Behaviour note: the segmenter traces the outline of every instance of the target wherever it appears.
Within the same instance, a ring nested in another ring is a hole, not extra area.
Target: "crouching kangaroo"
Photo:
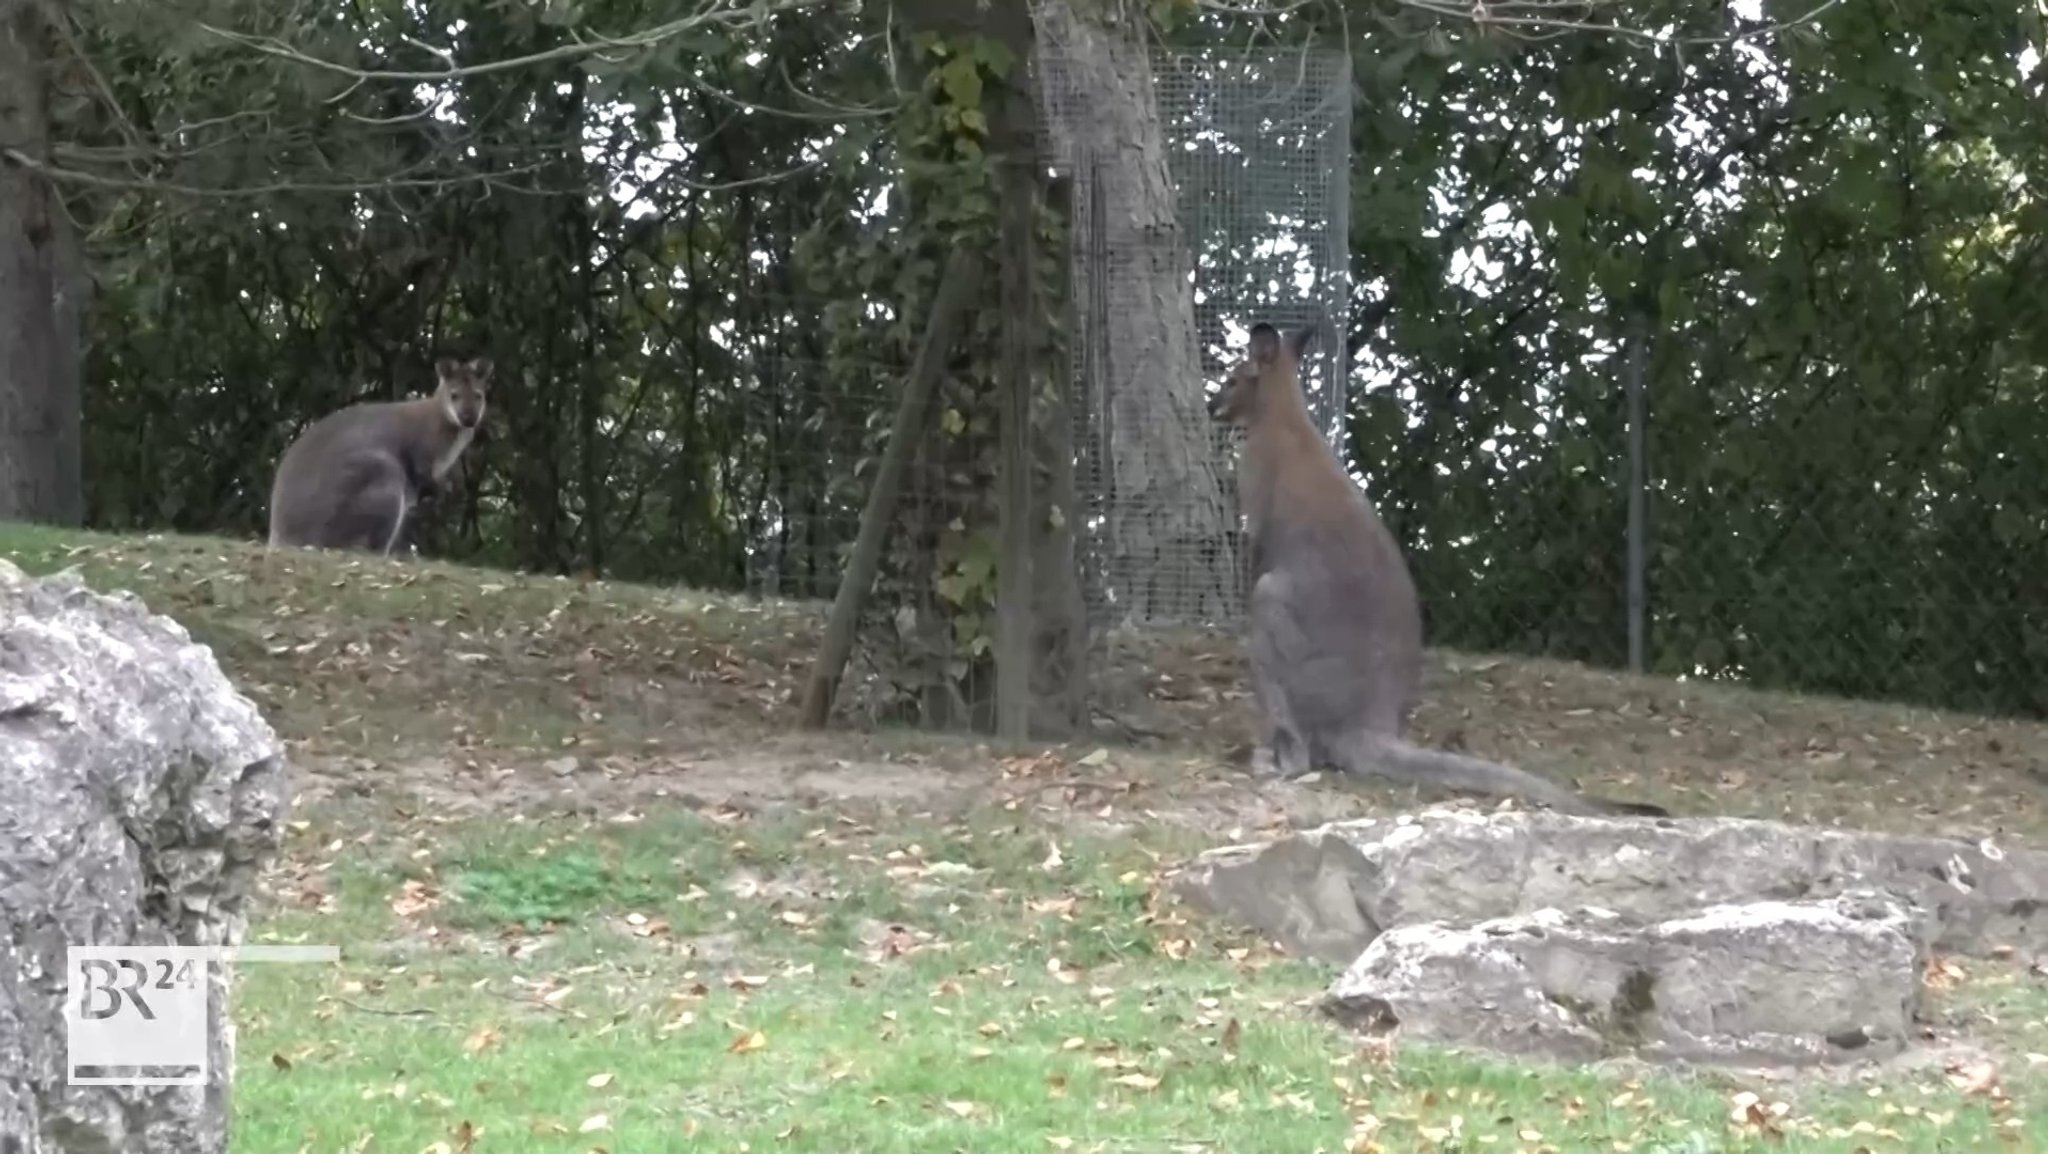
[[[374,552],[389,557],[400,542],[409,515],[421,500],[432,495],[472,439],[484,415],[493,362],[482,356],[465,361],[443,356],[436,361],[437,389],[431,396],[404,401],[359,403],[316,420],[285,452],[278,467],[270,499],[269,543]]]
[[[1495,795],[1518,795],[1564,812],[1664,814],[1657,806],[1591,800],[1530,772],[1477,758],[1417,747],[1402,737],[1419,685],[1423,641],[1417,592],[1399,546],[1308,418],[1299,378],[1299,358],[1316,332],[1310,325],[1284,341],[1273,326],[1261,322],[1251,332],[1249,353],[1207,404],[1212,418],[1246,428],[1239,492],[1247,516],[1250,554],[1249,653],[1254,697],[1261,721],[1252,761],[1256,771],[1296,776],[1327,765],[1352,773]]]

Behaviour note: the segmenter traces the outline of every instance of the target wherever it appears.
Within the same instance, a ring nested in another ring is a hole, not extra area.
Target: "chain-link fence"
[[[986,399],[970,393],[986,366],[974,365],[973,342],[962,341],[955,372],[945,372],[910,450],[890,516],[879,570],[860,617],[859,640],[841,686],[839,706],[871,722],[902,723],[938,730],[988,729],[994,704],[995,512],[990,436]],[[741,354],[739,379],[715,410],[717,442],[730,447],[706,478],[725,533],[714,544],[742,570],[734,584],[757,596],[810,601],[820,614],[839,592],[909,366],[880,356],[803,357],[761,347]]]
[[[878,361],[820,360],[763,352],[753,356],[752,388],[735,389],[724,411],[733,425],[721,433],[729,454],[712,466],[717,495],[737,535],[734,545],[744,559],[743,589],[757,595],[830,601],[857,531],[874,458],[886,433],[887,398],[900,387],[900,368]]]
[[[2048,497],[2020,477],[2047,430],[2040,382],[1969,380],[1966,368],[1868,374],[1851,381],[1816,354],[1803,367],[1776,350],[1735,342],[1705,346],[1678,333],[1616,325],[1608,356],[1543,380],[1539,389],[1507,368],[1468,377],[1456,406],[1426,388],[1384,389],[1353,418],[1356,431],[1371,426],[1368,409],[1396,410],[1400,432],[1355,437],[1374,501],[1402,541],[1422,595],[1430,644],[1459,650],[1527,654],[1690,679],[1738,681],[1760,688],[1934,704],[1997,714],[2048,714],[2048,537]]]

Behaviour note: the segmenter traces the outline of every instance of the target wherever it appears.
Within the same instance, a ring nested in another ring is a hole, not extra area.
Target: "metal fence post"
[[[1631,312],[1626,340],[1625,384],[1627,407],[1627,476],[1626,597],[1628,658],[1630,671],[1640,674],[1646,671],[1646,563],[1647,541],[1646,514],[1646,426],[1645,367],[1648,326],[1642,309]]]

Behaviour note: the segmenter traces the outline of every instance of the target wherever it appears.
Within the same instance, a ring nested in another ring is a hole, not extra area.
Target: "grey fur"
[[[493,363],[484,357],[461,361],[445,357],[436,360],[437,390],[432,396],[407,401],[362,403],[341,409],[314,422],[287,450],[279,464],[271,495],[269,544],[366,551],[390,557],[402,541],[409,514],[423,498],[430,496],[466,447],[483,418]]]
[[[1299,382],[1299,357],[1316,332],[1311,325],[1283,339],[1271,325],[1253,328],[1250,353],[1208,404],[1211,417],[1247,428],[1239,485],[1250,537],[1249,659],[1260,728],[1253,757],[1255,770],[1296,776],[1324,766],[1401,781],[1497,795],[1518,795],[1565,812],[1664,812],[1653,806],[1599,802],[1513,766],[1410,745],[1402,735],[1418,694],[1422,647],[1421,615],[1415,586],[1399,546],[1308,418]]]

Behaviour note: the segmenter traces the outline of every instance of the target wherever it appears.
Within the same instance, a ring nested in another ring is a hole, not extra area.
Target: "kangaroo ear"
[[[454,357],[442,356],[436,359],[434,363],[435,372],[438,380],[445,381],[455,375],[459,367],[458,361]]]
[[[1293,332],[1288,339],[1289,352],[1297,361],[1319,334],[1319,325],[1315,322],[1310,322]]]
[[[480,356],[470,360],[469,365],[470,372],[476,377],[479,382],[487,382],[491,377],[494,366],[490,357]]]
[[[1262,322],[1252,328],[1250,334],[1250,357],[1254,363],[1263,366],[1271,364],[1276,358],[1279,351],[1280,341],[1278,332],[1272,325]]]

